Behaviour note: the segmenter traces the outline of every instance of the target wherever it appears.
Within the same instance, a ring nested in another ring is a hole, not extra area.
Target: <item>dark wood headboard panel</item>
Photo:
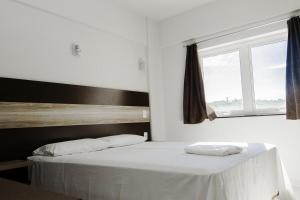
[[[5,78],[0,78],[0,102],[24,102],[47,103],[81,104],[104,105],[111,105],[134,106],[149,106],[149,100],[148,93],[103,88],[83,86],[65,84],[34,81],[17,79]]]
[[[91,87],[74,85],[53,83],[5,78],[0,78],[0,160],[24,159],[31,154],[33,150],[45,144],[49,143],[84,138],[94,138],[120,134],[132,134],[143,135],[146,131],[151,141],[150,116],[145,117],[143,111],[149,112],[149,98],[148,93],[113,89]],[[72,109],[74,109],[75,114],[71,115]],[[80,115],[84,119],[80,121]],[[67,120],[62,120],[65,116]]]

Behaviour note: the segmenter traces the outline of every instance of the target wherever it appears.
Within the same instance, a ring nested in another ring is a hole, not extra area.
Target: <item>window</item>
[[[234,116],[257,115],[285,114],[285,77],[287,42],[285,31],[284,33],[258,37],[234,42],[234,43],[199,50],[204,82],[206,98],[207,103],[214,109],[219,117]]]

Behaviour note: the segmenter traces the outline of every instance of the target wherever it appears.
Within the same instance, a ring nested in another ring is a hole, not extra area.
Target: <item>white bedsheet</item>
[[[288,179],[282,166],[275,146],[263,144],[249,144],[242,153],[225,157],[217,157],[186,154],[183,149],[189,143],[177,142],[148,142],[130,146],[107,149],[102,151],[55,157],[32,156],[28,158],[35,162],[32,168],[32,184],[52,191],[64,193],[84,199],[93,200],[271,200],[272,196],[280,191],[280,200],[294,200]]]

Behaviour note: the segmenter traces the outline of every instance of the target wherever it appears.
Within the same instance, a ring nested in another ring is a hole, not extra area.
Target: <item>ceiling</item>
[[[119,5],[131,10],[142,15],[159,21],[179,14],[205,4],[215,0],[108,0],[114,2]]]

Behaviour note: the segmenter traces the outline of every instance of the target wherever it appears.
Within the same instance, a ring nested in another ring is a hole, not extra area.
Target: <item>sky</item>
[[[255,93],[256,99],[275,99],[279,97],[285,99],[285,76],[287,44],[286,40],[284,42],[278,42],[280,43],[271,44],[259,47],[252,49],[252,59],[254,79],[254,83]]]

